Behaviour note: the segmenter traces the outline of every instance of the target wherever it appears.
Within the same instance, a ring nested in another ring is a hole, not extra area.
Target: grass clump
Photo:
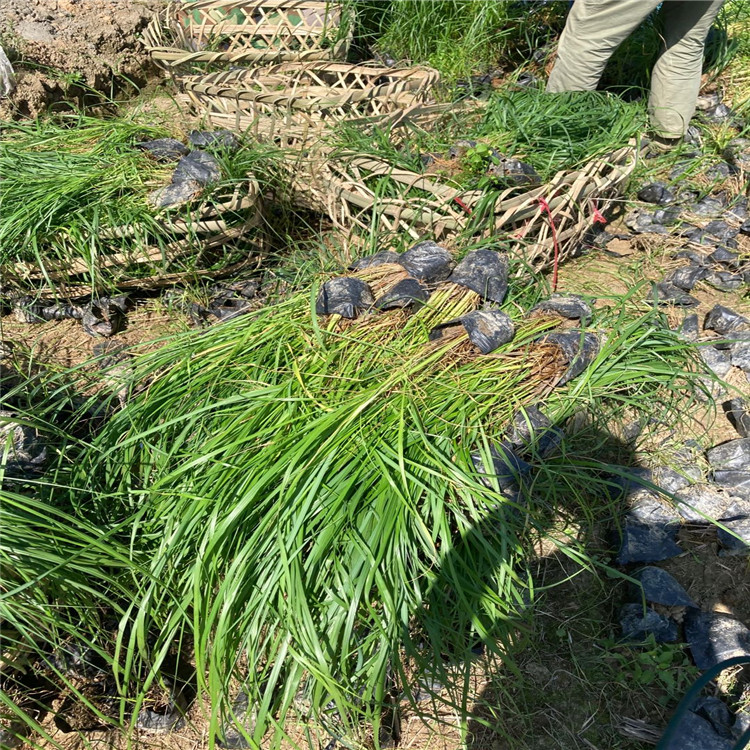
[[[558,170],[575,168],[586,161],[617,149],[644,130],[646,125],[646,112],[642,104],[625,102],[621,98],[600,92],[567,92],[552,94],[534,88],[524,90],[495,93],[488,102],[482,122],[476,128],[475,135],[486,139],[503,153],[527,159],[545,179]]]
[[[364,45],[368,45],[381,54],[418,63],[426,63],[438,69],[448,81],[468,76],[475,72],[520,63],[540,44],[546,41],[556,28],[561,28],[564,7],[560,4],[486,2],[482,0],[374,0],[358,0],[354,3],[359,19],[358,35]]]

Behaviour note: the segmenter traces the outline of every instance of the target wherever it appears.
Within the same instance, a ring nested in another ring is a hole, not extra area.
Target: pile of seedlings
[[[361,741],[370,734],[384,742],[385,713],[416,697],[423,674],[458,684],[478,644],[513,663],[510,649],[531,612],[534,591],[526,564],[530,539],[552,525],[558,500],[569,506],[582,492],[607,493],[612,484],[604,464],[567,454],[563,424],[582,408],[618,408],[647,399],[674,410],[701,381],[691,364],[690,346],[668,328],[658,309],[636,317],[623,306],[596,315],[586,300],[568,295],[541,298],[537,285],[520,282],[508,256],[489,245],[468,250],[459,261],[434,242],[422,242],[400,253],[388,249],[355,261],[348,273],[200,333],[183,335],[133,361],[125,394],[98,392],[94,412],[112,415],[82,442],[62,440],[47,459],[45,481],[31,486],[16,480],[4,509],[12,533],[3,537],[4,553],[14,566],[15,594],[0,601],[0,613],[39,672],[70,680],[50,665],[66,639],[36,615],[41,601],[60,604],[57,579],[71,579],[65,563],[53,570],[30,554],[42,513],[69,525],[58,546],[62,558],[82,543],[87,555],[75,557],[77,567],[102,548],[87,541],[96,532],[111,551],[111,560],[101,560],[80,596],[100,614],[81,621],[76,591],[65,595],[65,607],[55,609],[54,628],[80,642],[93,643],[119,688],[115,709],[95,706],[104,723],[139,725],[158,694],[170,717],[200,701],[211,730],[224,744],[282,742],[292,722],[313,718],[329,738]],[[192,663],[185,693],[176,687],[185,663]],[[93,408],[91,402],[70,421],[76,425]],[[44,586],[24,586],[42,574]],[[62,710],[48,700],[46,711]]]

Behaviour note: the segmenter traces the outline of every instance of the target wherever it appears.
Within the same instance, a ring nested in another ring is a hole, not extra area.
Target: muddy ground
[[[163,5],[163,0],[2,0],[0,15],[0,43],[16,67],[18,87],[9,99],[0,101],[0,120],[21,116],[36,116],[50,106],[67,106],[71,103],[90,101],[96,91],[106,97],[113,97],[129,85],[142,86],[153,71],[139,37],[153,10]]]

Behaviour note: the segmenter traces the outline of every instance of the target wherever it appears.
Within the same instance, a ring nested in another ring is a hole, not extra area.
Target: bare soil
[[[110,98],[130,82],[141,87],[153,70],[138,37],[154,10],[163,4],[163,0],[3,0],[0,15],[0,43],[16,67],[18,86],[9,99],[0,101],[0,119],[36,116],[52,105],[67,107],[71,101],[82,103],[88,99],[87,95],[96,91]]]

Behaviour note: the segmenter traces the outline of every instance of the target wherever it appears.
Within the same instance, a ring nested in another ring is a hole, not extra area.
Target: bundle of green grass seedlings
[[[489,194],[503,190],[510,185],[492,177],[487,171],[497,160],[497,151],[504,157],[523,160],[535,169],[542,181],[547,181],[559,171],[576,169],[586,162],[617,150],[646,130],[646,107],[640,102],[627,102],[616,96],[602,92],[568,92],[549,94],[537,86],[529,88],[497,90],[479,107],[458,107],[456,111],[442,115],[427,130],[406,124],[407,136],[376,126],[368,131],[343,123],[331,138],[335,150],[383,159],[399,168],[442,175],[448,183],[467,189],[483,189]],[[458,156],[451,157],[450,150],[458,142],[463,142]],[[386,176],[377,178],[381,189],[387,191]],[[391,185],[391,192],[398,196],[400,188]]]
[[[207,211],[247,183],[248,175],[257,174],[261,180],[266,171],[268,153],[259,147],[232,151],[219,147],[211,150],[221,164],[221,181],[209,187],[193,202],[159,210],[149,205],[149,193],[169,183],[176,162],[160,163],[135,146],[138,142],[171,136],[164,128],[152,126],[128,117],[101,119],[78,113],[23,123],[13,122],[0,123],[0,267],[7,279],[41,278],[41,283],[66,280],[66,269],[94,287],[162,272],[183,272],[199,267],[211,269],[237,260],[248,252],[239,242],[203,252],[206,233],[198,227],[198,205]],[[224,222],[230,227],[248,220],[248,210],[226,210],[210,218]]]
[[[168,340],[162,348],[134,357],[130,399],[124,407],[102,404],[103,392],[71,421],[79,426],[86,415],[112,413],[88,438],[60,441],[45,476],[5,493],[2,510],[0,622],[42,667],[65,679],[51,654],[71,643],[88,643],[111,672],[120,697],[119,710],[105,721],[128,726],[157,685],[174,693],[179,663],[189,665],[191,689],[213,740],[242,736],[251,747],[278,747],[283,741],[314,742],[315,727],[349,747],[379,743],[382,713],[395,702],[415,700],[426,675],[453,689],[441,697],[467,716],[469,670],[477,644],[500,657],[509,680],[514,679],[514,647],[522,640],[533,611],[534,586],[527,568],[533,541],[567,516],[580,524],[614,514],[603,427],[624,409],[675,421],[695,383],[691,350],[671,331],[657,308],[637,313],[645,290],[633,290],[633,299],[609,299],[590,326],[602,335],[599,353],[585,372],[562,387],[551,387],[561,372],[558,351],[538,341],[556,322],[526,313],[542,294],[542,285],[513,283],[501,308],[515,321],[516,337],[488,355],[479,354],[461,331],[430,341],[431,329],[482,304],[478,294],[445,281],[418,311],[373,312],[350,321],[314,312],[320,283],[236,320]],[[564,442],[552,456],[528,455],[532,470],[516,495],[505,492],[490,458],[517,410],[540,401],[555,425],[584,410],[598,426],[583,442]],[[387,264],[354,272],[382,292],[404,276],[404,268]],[[586,565],[594,564],[572,538],[563,551]],[[5,695],[6,706],[33,723],[30,709]],[[66,385],[45,385],[46,399],[64,398]]]

